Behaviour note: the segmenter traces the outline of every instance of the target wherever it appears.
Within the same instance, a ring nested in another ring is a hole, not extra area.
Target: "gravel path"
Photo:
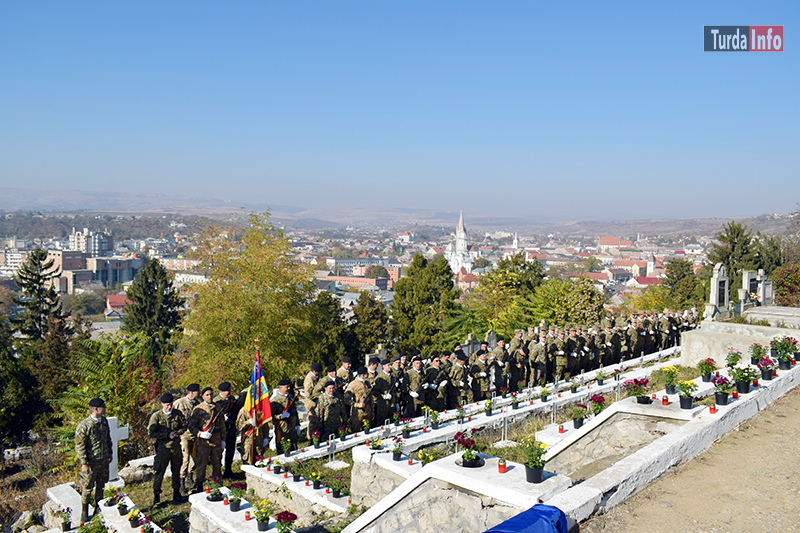
[[[767,409],[724,437],[708,450],[689,462],[672,469],[657,481],[607,514],[593,518],[581,524],[581,533],[724,533],[752,532],[767,533],[800,532],[800,387],[775,402]]]

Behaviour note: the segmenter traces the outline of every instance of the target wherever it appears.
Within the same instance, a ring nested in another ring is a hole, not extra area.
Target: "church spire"
[[[456,234],[457,234],[461,232],[466,232],[466,229],[464,223],[463,214],[463,210],[461,210],[460,215],[459,221],[456,230]]]

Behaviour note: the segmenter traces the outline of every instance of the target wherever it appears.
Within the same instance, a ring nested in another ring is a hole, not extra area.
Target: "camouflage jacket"
[[[156,447],[160,444],[164,445],[168,448],[176,448],[180,447],[180,435],[186,428],[186,420],[181,411],[174,407],[168,416],[161,408],[150,416],[148,427],[148,434],[149,438],[155,441]],[[169,436],[172,431],[176,431],[179,435],[172,440]]]
[[[112,444],[108,422],[105,417],[95,420],[90,416],[80,422],[76,428],[75,437],[75,449],[78,460],[81,464],[98,465],[107,465],[112,454]]]

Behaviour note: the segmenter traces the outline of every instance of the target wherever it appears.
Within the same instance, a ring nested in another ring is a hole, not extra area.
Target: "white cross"
[[[117,417],[108,417],[107,419],[109,426],[110,437],[112,442],[112,450],[113,458],[109,466],[109,481],[115,481],[118,477],[118,445],[119,441],[129,439],[129,430],[128,426],[119,426]]]

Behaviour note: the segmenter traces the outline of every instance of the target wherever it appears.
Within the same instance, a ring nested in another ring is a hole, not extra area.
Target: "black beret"
[[[105,401],[100,398],[94,398],[89,401],[89,407],[104,407],[105,405]]]
[[[278,381],[278,386],[287,386],[291,385],[291,381],[288,379],[285,378]]]
[[[457,349],[455,348],[462,345],[460,344],[462,343],[457,342],[453,345],[453,350]]]
[[[363,375],[368,373],[368,369],[366,367],[362,366],[358,368],[356,372],[357,375]]]
[[[399,354],[402,358],[402,356],[406,356],[407,354],[408,353],[404,351],[400,351],[402,352],[399,352]]]
[[[457,354],[456,359],[462,361],[467,361],[468,359],[466,355],[462,352]]]
[[[413,354],[414,355],[420,355],[421,353],[422,352],[418,349],[414,349]]]
[[[480,349],[474,353],[476,357],[481,355],[487,352],[484,351],[486,350]]]
[[[374,356],[369,358],[369,364],[379,364],[380,362],[380,358]]]
[[[320,372],[322,371],[322,367],[321,363],[317,362],[313,362],[311,365],[311,370],[318,372]]]
[[[188,384],[187,391],[192,392],[198,391],[201,389],[200,388],[199,384],[195,383],[193,383],[189,385]]]
[[[400,361],[401,360],[401,356],[397,355],[399,356],[395,356],[392,360],[392,362]]]
[[[221,382],[218,387],[220,391],[227,391],[231,390],[231,384],[228,382]]]
[[[337,368],[335,364],[329,364],[326,369],[326,372],[332,372],[337,370]]]
[[[205,394],[205,392],[210,391],[213,393],[213,389],[210,387],[205,387],[201,392],[201,396]]]
[[[465,355],[465,352],[461,349],[460,349],[455,352],[454,352],[457,356],[460,355]]]
[[[497,342],[506,340],[503,338],[505,337],[500,336],[498,337],[497,338]]]
[[[171,393],[167,392],[168,393],[165,393],[161,396],[160,401],[162,403],[170,403],[174,401],[174,397]]]
[[[488,341],[483,341],[479,344],[483,345],[487,345],[489,344]]]
[[[327,388],[329,386],[335,386],[335,383],[332,381],[328,380],[324,385],[323,388]]]
[[[416,355],[412,357],[411,362],[418,361],[422,361],[421,357],[418,355]]]
[[[451,354],[451,352],[447,350],[446,350],[441,353],[442,358],[443,357],[452,355]]]
[[[430,355],[432,356],[430,357],[434,357],[439,355],[439,351],[435,350],[433,351],[432,351]]]
[[[342,363],[350,363],[352,362],[350,357],[348,356],[344,356],[342,359]]]
[[[391,363],[389,359],[383,358],[380,362],[381,365],[386,365]]]

